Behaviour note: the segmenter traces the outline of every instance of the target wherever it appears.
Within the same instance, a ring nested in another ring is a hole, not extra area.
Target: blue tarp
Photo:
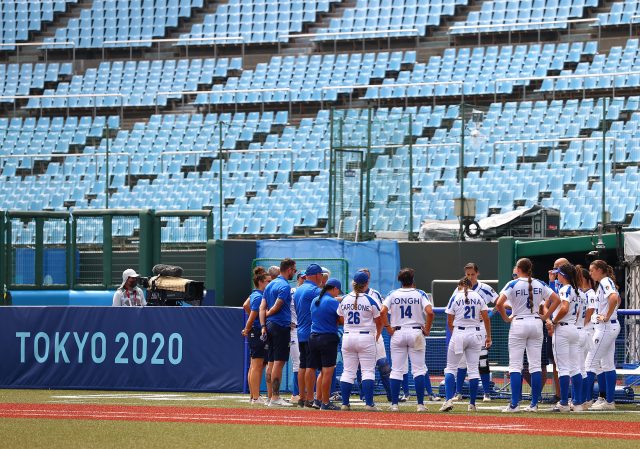
[[[257,241],[257,258],[342,258],[347,260],[349,264],[350,277],[360,268],[366,267],[371,271],[371,286],[385,295],[392,290],[400,286],[396,279],[400,268],[400,257],[399,246],[396,241],[381,241],[355,242],[333,239],[321,239],[299,239],[261,240]],[[298,267],[299,270],[305,267]]]

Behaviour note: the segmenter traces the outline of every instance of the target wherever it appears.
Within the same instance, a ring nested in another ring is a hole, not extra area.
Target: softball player
[[[260,395],[260,386],[266,352],[265,345],[265,341],[261,339],[261,331],[258,317],[264,289],[271,279],[262,267],[256,267],[254,270],[253,283],[255,288],[248,299],[249,316],[245,327],[242,331],[242,335],[248,338],[251,358],[248,376],[248,381],[250,393],[250,404],[263,404],[265,402]]]
[[[456,384],[455,374],[463,357],[467,360],[469,368],[470,403],[467,411],[476,411],[475,403],[479,381],[479,364],[480,354],[483,347],[487,348],[491,347],[491,331],[487,305],[485,299],[472,289],[472,281],[465,277],[459,281],[457,291],[450,300],[445,311],[448,318],[448,326],[451,333],[447,354],[447,365],[445,369],[445,382],[446,400],[439,410],[444,412],[452,410]],[[485,332],[480,331],[482,327]]]
[[[557,295],[544,282],[532,278],[532,264],[529,259],[523,258],[518,261],[514,269],[518,278],[511,281],[503,288],[496,304],[496,308],[505,322],[511,323],[509,334],[509,368],[512,392],[511,404],[505,408],[503,412],[518,412],[522,394],[522,379],[523,357],[526,350],[532,387],[531,404],[524,410],[533,412],[537,411],[537,405],[542,389],[541,357],[543,334],[541,323],[547,320],[550,313],[554,311],[560,301]],[[507,316],[505,306],[507,302],[511,305],[512,314]],[[551,307],[547,309],[544,302],[551,299]]]
[[[376,367],[378,370],[380,376],[380,380],[385,390],[388,402],[391,402],[390,376],[391,368],[387,359],[386,348],[385,350],[384,340],[382,336],[376,340]],[[363,268],[358,271],[366,274],[369,280],[367,289],[364,293],[374,299],[380,308],[382,308],[383,297],[378,291],[370,287],[369,281],[370,283],[371,274],[368,268]]]
[[[408,358],[411,362],[418,405],[416,411],[421,412],[428,410],[424,407],[425,377],[426,371],[425,356],[425,335],[429,335],[434,315],[431,304],[428,297],[414,288],[414,269],[406,268],[400,271],[398,279],[403,287],[390,293],[384,301],[382,309],[383,322],[391,338],[390,346],[392,363],[391,382],[392,403],[390,411],[398,411],[399,394],[403,376],[408,370]],[[391,314],[391,324],[389,325],[387,319],[387,314]]]
[[[560,403],[555,406],[553,411],[560,412],[569,412],[571,409],[568,402],[570,382],[574,385],[575,396],[572,397],[574,411],[582,411],[582,376],[579,369],[581,352],[579,345],[579,334],[576,324],[582,316],[582,306],[578,293],[576,268],[572,265],[567,263],[553,270],[561,286],[558,293],[561,302],[559,307],[554,312],[551,320],[547,320],[547,328],[553,339],[553,350],[559,375],[560,397]]]
[[[615,352],[615,341],[620,331],[620,326],[617,316],[617,309],[620,304],[620,299],[615,282],[615,278],[612,267],[602,260],[596,260],[589,266],[589,272],[593,280],[598,283],[596,294],[597,298],[596,310],[597,312],[595,330],[593,340],[593,349],[588,353],[586,361],[587,379],[587,391],[591,390],[598,368],[602,368],[605,380],[606,400],[592,405],[590,410],[615,410],[615,396],[616,376],[614,356]]]
[[[376,340],[380,339],[382,324],[380,317],[380,305],[371,297],[364,293],[368,288],[369,276],[364,272],[360,271],[353,276],[353,291],[343,298],[338,309],[338,315],[344,318],[344,330],[342,344],[343,372],[340,379],[340,383],[342,402],[342,410],[350,410],[349,401],[356,373],[360,364],[362,375],[362,387],[367,410],[377,411],[373,401],[373,395],[375,376],[376,354]]]
[[[586,358],[590,350],[593,350],[593,337],[595,328],[593,320],[597,317],[594,313],[596,308],[596,302],[595,283],[591,278],[587,269],[577,265],[576,267],[578,276],[579,294],[583,304],[583,312],[582,317],[577,326],[580,333],[581,361],[580,367],[583,380],[583,388],[582,392],[583,406],[586,409],[592,405],[593,391],[587,391],[586,372]],[[597,375],[601,374],[601,368],[596,373]]]
[[[494,303],[499,296],[491,286],[478,280],[480,274],[478,264],[471,262],[464,265],[464,271],[465,277],[469,279],[472,285],[471,289],[475,292],[480,295],[487,306]],[[490,373],[488,359],[488,349],[483,347],[480,354],[479,371],[482,382],[484,395],[483,401],[487,402],[491,401]],[[464,356],[460,359],[460,366],[458,367],[456,379],[456,393],[454,400],[462,400],[462,389],[467,371],[467,362]],[[459,289],[455,289],[452,295],[456,294]],[[480,325],[482,333],[484,331],[484,327]]]

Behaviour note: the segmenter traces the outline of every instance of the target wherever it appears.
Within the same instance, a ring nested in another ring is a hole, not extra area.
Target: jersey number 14
[[[412,318],[412,311],[411,306],[405,306],[401,305],[400,308],[401,315],[401,319],[404,319],[405,317],[410,318]]]

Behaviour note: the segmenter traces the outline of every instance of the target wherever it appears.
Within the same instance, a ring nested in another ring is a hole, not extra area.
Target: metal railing
[[[218,42],[241,41],[241,54],[244,59],[245,52],[245,41],[244,36],[240,35],[236,36],[231,36],[200,38],[160,38],[148,39],[126,40],[118,40],[104,41],[102,49],[102,58],[104,61],[105,53],[105,45],[109,45],[109,48],[118,48],[116,45],[141,43],[158,44],[157,49],[159,56],[160,52],[160,44],[175,42],[177,46],[185,46],[186,50],[186,55],[188,58],[189,42],[201,42],[201,46],[206,46],[213,45],[214,49],[214,58],[217,58],[217,48]],[[130,58],[132,58],[133,47],[130,47]],[[186,44],[177,44],[181,42],[186,42]]]
[[[72,59],[74,70],[75,72],[75,63],[76,43],[72,41],[65,41],[63,42],[33,42],[11,43],[0,43],[0,50],[6,51],[2,49],[9,46],[9,51],[12,50],[12,47],[16,47],[16,51],[17,63],[20,64],[20,48],[25,47],[44,47],[45,53],[45,64],[48,60],[48,50],[49,50],[46,46],[52,45],[53,46],[72,46]]]
[[[182,96],[182,105],[184,106],[184,95],[215,94],[220,94],[251,93],[274,92],[288,92],[288,105],[289,103],[288,111],[290,116],[292,112],[292,106],[291,93],[292,89],[288,88],[262,88],[260,89],[239,89],[215,91],[211,90],[207,91],[184,91],[162,92],[155,93],[156,99],[156,114],[158,114],[158,98],[161,96],[173,96],[178,95]],[[264,100],[261,104],[261,112],[264,112]],[[238,109],[238,103],[234,101],[236,113]]]
[[[117,97],[121,98],[120,107],[120,118],[122,121],[124,114],[124,99],[126,95],[118,93],[85,93],[83,94],[53,94],[31,95],[8,95],[0,96],[0,102],[5,99],[20,100],[52,98],[52,99],[59,98],[96,98]],[[68,117],[71,108],[67,102],[65,106],[60,109],[66,108]],[[97,110],[97,106],[94,104],[93,106],[88,106],[93,109],[95,117]],[[41,115],[44,108],[41,102],[39,107]],[[15,113],[16,110],[16,105],[14,100],[13,104]],[[51,109],[54,107],[46,108],[47,109]]]
[[[589,78],[613,77],[635,75],[640,75],[640,71],[629,71],[627,72],[599,73],[595,74],[581,74],[561,75],[534,77],[523,77],[497,78],[494,82],[494,102],[497,102],[497,96],[498,92],[496,83],[518,81],[538,81],[551,80],[566,79]],[[585,97],[587,88],[583,86],[582,90],[583,92],[583,100]],[[611,87],[612,91],[612,95],[615,96],[615,84]],[[555,99],[555,82],[553,88],[553,99]],[[601,89],[609,89],[609,87],[605,87]],[[523,93],[523,96],[526,92],[526,90]],[[526,89],[526,86],[522,86]]]
[[[534,29],[513,29],[508,27],[514,27],[533,26],[546,25],[567,24],[568,35],[571,36],[571,29],[570,25],[576,23],[581,23],[598,22],[598,42],[601,38],[601,27],[599,18],[592,18],[588,19],[568,19],[549,21],[525,22],[518,22],[494,24],[462,25],[454,25],[448,28],[449,41],[449,45],[451,45],[451,35],[478,34],[478,45],[481,45],[481,35],[483,29],[510,28],[505,30],[508,32],[508,44],[511,45],[511,32],[534,31]],[[466,33],[452,33],[453,30],[458,30],[471,29],[475,31]],[[542,28],[538,26],[537,30],[538,34],[538,41],[540,41]],[[486,32],[489,33],[499,32],[500,31],[491,30]],[[552,27],[555,28],[562,28],[560,27]]]
[[[416,28],[410,28],[408,29],[386,29],[348,32],[344,31],[337,32],[315,33],[291,34],[285,34],[279,35],[279,37],[288,39],[293,38],[311,38],[315,42],[331,41],[331,39],[313,39],[319,37],[329,37],[334,36],[334,52],[337,52],[337,41],[340,40],[337,36],[363,36],[359,39],[349,39],[352,40],[362,40],[362,48],[365,49],[365,40],[367,36],[387,38],[388,49],[391,45],[391,37],[409,37],[412,35],[406,36],[392,36],[392,34],[401,33],[411,33],[416,35],[416,45],[419,45],[420,39],[419,30]],[[280,41],[278,41],[278,51],[280,51]]]

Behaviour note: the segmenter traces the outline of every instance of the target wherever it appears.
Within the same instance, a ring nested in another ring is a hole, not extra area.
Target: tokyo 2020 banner
[[[242,309],[210,307],[0,307],[0,343],[2,357],[0,361],[0,388],[44,388],[238,392],[242,391],[244,342],[239,333],[244,324]]]

